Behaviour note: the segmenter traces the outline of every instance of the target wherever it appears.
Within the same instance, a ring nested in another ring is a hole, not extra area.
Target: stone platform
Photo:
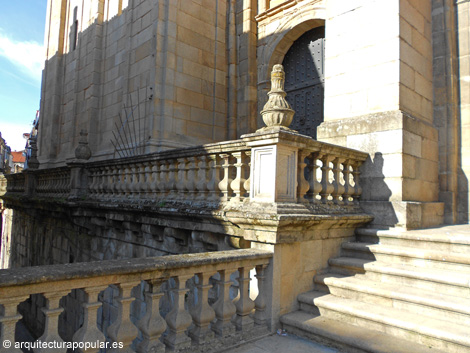
[[[223,351],[223,353],[287,353],[285,352],[294,353],[341,353],[339,351],[294,335],[284,333],[285,336],[274,334],[251,342],[240,345],[240,346]]]

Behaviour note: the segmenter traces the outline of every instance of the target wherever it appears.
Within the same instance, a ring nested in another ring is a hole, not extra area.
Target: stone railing
[[[73,335],[73,341],[94,344],[98,341],[121,344],[119,351],[144,353],[149,352],[164,352],[165,348],[178,351],[207,352],[238,343],[243,339],[248,339],[267,332],[265,271],[272,256],[270,252],[252,249],[246,249],[211,253],[190,254],[159,257],[32,267],[0,271],[0,304],[4,307],[0,314],[0,341],[15,342],[15,327],[21,316],[18,311],[18,306],[33,294],[42,294],[47,302],[43,311],[45,318],[44,334],[37,340],[43,342],[64,342],[59,334],[59,316],[64,310],[60,304],[61,299],[73,290],[84,291],[83,314],[83,324]],[[96,322],[102,305],[100,293],[110,287],[114,287],[118,294],[114,299],[117,312],[115,319],[104,333]],[[143,288],[145,309],[141,317],[133,318],[131,314],[131,305],[135,301],[134,292]],[[170,310],[162,317],[159,309],[161,300],[166,300]],[[250,286],[250,273],[252,269],[256,269],[257,286]],[[9,348],[0,347],[0,352],[22,352],[13,346]],[[250,287],[257,288],[257,296],[254,302],[250,296]],[[100,350],[92,347],[85,352],[97,352]],[[236,283],[231,278],[231,274],[237,274]],[[215,294],[215,298],[209,298],[209,291]],[[54,352],[66,352],[59,349]],[[231,293],[235,288],[237,294]]]
[[[35,172],[35,187],[34,192],[39,195],[49,195],[58,197],[63,196],[67,197],[70,193],[71,177],[71,173],[70,168],[66,167],[56,168],[48,170],[40,170]]]
[[[223,143],[212,144],[199,147],[182,149],[136,158],[126,158],[114,161],[93,163],[87,166],[88,176],[87,194],[93,199],[154,199],[198,201],[199,200],[216,202],[220,201],[241,200],[249,196],[249,173],[250,149],[241,141],[231,141]]]
[[[0,174],[0,195],[4,195],[6,193],[7,189],[7,181],[6,177],[2,174]]]
[[[347,206],[357,204],[362,191],[359,183],[360,167],[368,154],[354,150],[317,141],[290,131],[267,132],[242,136],[239,140],[174,150],[134,157],[95,162],[77,161],[60,168],[26,172],[33,182],[32,194],[41,197],[68,197],[73,199],[105,201],[120,200],[136,201],[143,200],[157,200],[181,202],[240,202],[248,199],[261,202],[289,202],[307,204]],[[8,193],[26,193],[25,176],[21,173],[8,176]]]
[[[5,177],[7,181],[7,186],[6,190],[7,192],[16,193],[24,193],[26,190],[26,178],[24,173],[17,173],[15,174],[9,174],[5,175]]]

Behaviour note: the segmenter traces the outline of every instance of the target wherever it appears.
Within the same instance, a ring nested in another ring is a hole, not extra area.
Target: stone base
[[[374,215],[374,220],[367,226],[375,228],[382,228],[399,227],[409,229],[429,228],[438,226],[444,224],[444,203],[440,202],[421,202],[399,201],[361,201],[361,207],[368,213]]]

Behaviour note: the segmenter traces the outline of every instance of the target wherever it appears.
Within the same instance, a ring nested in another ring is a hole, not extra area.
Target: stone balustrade
[[[122,345],[118,352],[164,352],[165,348],[177,351],[208,352],[267,332],[265,271],[272,256],[271,252],[255,249],[245,249],[210,253],[175,255],[170,256],[31,267],[5,270],[0,272],[0,304],[4,307],[0,314],[0,341],[15,342],[15,325],[22,317],[18,311],[18,306],[32,295],[43,294],[47,305],[42,310],[46,318],[44,331],[39,340],[43,342],[62,342],[59,332],[59,316],[65,310],[61,306],[61,299],[73,290],[83,291],[83,323],[73,336],[73,342],[116,342]],[[114,320],[104,333],[97,323],[102,303],[100,293],[110,286],[115,287],[117,294],[114,299],[117,310]],[[136,287],[144,292],[145,310],[139,319],[130,315]],[[256,270],[258,297],[254,300],[250,296],[250,270]],[[164,296],[169,304],[169,311],[162,317],[159,308]],[[7,350],[0,346],[0,352],[22,352],[13,346]],[[237,291],[236,300],[230,293],[231,288]],[[100,350],[92,348],[85,352],[97,352]],[[209,298],[209,291],[215,294],[215,298]],[[232,280],[233,274],[237,275],[236,282]],[[54,352],[66,352],[65,348]],[[194,283],[191,289],[188,280]]]
[[[65,197],[69,195],[71,183],[71,175],[70,168],[66,167],[61,167],[48,170],[40,170],[35,172],[35,186],[34,190],[36,194],[41,195],[49,195],[58,197],[65,196]]]
[[[26,190],[26,178],[24,173],[18,173],[14,174],[6,174],[5,177],[7,181],[7,185],[6,190],[7,192],[16,193],[24,193]]]
[[[32,194],[41,197],[65,197],[93,201],[129,201],[192,202],[199,201],[218,204],[226,202],[237,203],[247,200],[258,202],[287,202],[303,204],[315,204],[321,207],[346,207],[357,204],[362,191],[359,180],[360,167],[368,155],[362,152],[317,141],[292,131],[265,131],[244,136],[239,140],[173,150],[134,157],[91,162],[77,160],[64,167],[44,170],[27,171],[28,177],[33,179]],[[8,182],[7,191],[11,194],[27,192],[25,174],[21,173],[7,176]]]
[[[7,189],[7,181],[6,177],[2,174],[0,174],[0,195],[4,195],[6,193]]]
[[[87,167],[88,175],[87,194],[93,199],[163,199],[168,201],[179,200],[195,201],[199,200],[216,202],[221,201],[242,200],[249,196],[249,161],[250,149],[241,141],[230,141],[228,142],[176,150],[134,158],[124,158],[117,161],[92,163]]]

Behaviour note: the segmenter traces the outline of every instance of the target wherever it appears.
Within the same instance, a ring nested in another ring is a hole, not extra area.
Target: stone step
[[[363,275],[359,275],[346,277],[342,276],[333,276],[328,274],[314,276],[315,285],[319,284],[327,288],[329,293],[339,297],[352,299],[373,304],[377,304],[411,312],[416,314],[429,316],[434,318],[451,322],[457,322],[470,327],[470,298],[465,298],[416,288],[393,284],[372,281]],[[317,308],[311,305],[312,301],[311,292],[301,294],[298,298],[299,303],[302,310],[315,313]]]
[[[452,353],[457,353],[470,352],[470,328],[459,323],[451,323],[447,321],[439,320],[397,309],[390,309],[390,307],[362,302],[350,299],[340,298],[330,294],[322,293],[318,293],[312,303],[319,308],[321,315],[327,318],[353,324],[358,327],[375,330],[398,338],[407,340],[439,349]]]
[[[344,242],[341,247],[342,255],[346,257],[355,257],[372,260],[376,260],[385,263],[396,263],[407,264],[412,266],[461,271],[466,272],[470,274],[470,255],[461,253],[451,253],[440,251],[404,247],[378,244],[371,244],[360,242]]]
[[[402,230],[398,229],[384,230],[361,228],[356,229],[356,237],[358,241],[369,243],[379,243],[383,245],[399,246],[417,248],[429,250],[466,254],[470,254],[470,237],[468,225],[457,225],[453,226],[447,226],[444,228],[438,228],[418,230]]]
[[[393,264],[370,260],[346,257],[332,258],[328,262],[331,268],[329,272],[346,275],[351,275],[365,273],[367,278],[370,280],[396,284],[444,293],[454,296],[459,296],[465,298],[470,298],[470,273],[463,273],[456,270],[450,274],[448,270],[424,268],[394,263]]]
[[[390,335],[349,324],[343,321],[338,321],[300,311],[296,311],[283,316],[280,319],[284,329],[288,332],[337,348],[343,352],[352,353],[388,353],[392,352],[397,353],[444,353],[445,351],[438,350],[430,347],[390,336]]]

